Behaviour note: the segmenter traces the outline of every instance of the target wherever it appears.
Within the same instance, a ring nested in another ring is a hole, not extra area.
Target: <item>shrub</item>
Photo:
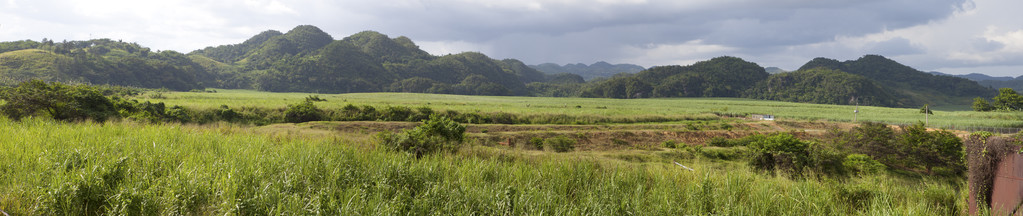
[[[285,121],[293,123],[298,123],[312,121],[318,121],[323,119],[323,111],[319,109],[310,101],[305,101],[300,103],[296,104],[289,105],[285,113]]]
[[[751,142],[749,146],[753,154],[750,161],[750,165],[761,170],[771,170],[780,169],[797,174],[801,173],[803,167],[808,166],[808,151],[809,143],[802,141],[787,133],[782,133],[775,135],[766,137],[763,139]]]
[[[575,147],[577,141],[568,137],[563,135],[560,135],[552,138],[548,138],[544,141],[546,146],[553,150],[557,152],[564,152],[573,151]]]
[[[868,155],[860,154],[850,154],[844,159],[843,165],[845,168],[858,174],[865,175],[870,175],[877,174],[884,170],[886,166],[875,160]]]
[[[225,105],[221,105],[220,108],[215,111],[215,115],[220,119],[226,121],[234,121],[240,118],[241,116],[239,113]]]
[[[544,148],[544,139],[539,137],[532,137],[529,141],[529,142],[535,149],[539,150],[543,150]]]
[[[383,132],[378,134],[378,138],[383,146],[390,150],[407,152],[418,158],[428,154],[443,151],[456,151],[464,141],[466,127],[446,117],[437,115],[433,115],[421,125],[411,130],[405,130],[401,133],[397,133]]]
[[[317,95],[310,95],[305,98],[307,100],[305,101],[316,102],[323,102],[328,100],[324,99],[321,98]]]
[[[673,140],[667,140],[662,143],[662,146],[666,148],[671,148],[673,149],[677,147],[677,141]]]

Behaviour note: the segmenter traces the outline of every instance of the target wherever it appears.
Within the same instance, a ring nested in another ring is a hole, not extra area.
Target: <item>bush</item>
[[[539,137],[532,137],[529,141],[530,145],[531,143],[533,147],[538,150],[543,150],[544,148],[544,139]]]
[[[324,115],[322,110],[318,109],[311,101],[306,101],[296,104],[289,105],[285,113],[285,121],[293,123],[298,123],[312,121],[317,121],[322,120]]]
[[[677,147],[677,141],[673,140],[667,140],[662,143],[662,146],[666,148],[671,148],[673,149]]]
[[[573,151],[575,147],[577,141],[568,137],[563,135],[560,135],[555,137],[546,139],[545,144],[548,148],[552,149],[556,152],[564,152]]]
[[[870,175],[877,174],[884,170],[886,166],[875,160],[868,155],[860,154],[849,154],[845,159],[843,163],[844,167],[849,170],[858,174],[863,175]]]
[[[780,169],[795,174],[801,174],[802,168],[808,165],[809,160],[808,148],[810,144],[802,141],[787,133],[783,133],[766,137],[763,139],[754,141],[750,143],[749,147],[753,154],[750,161],[750,165],[758,169],[772,171],[776,169]]]
[[[378,134],[378,138],[383,146],[390,150],[407,152],[418,158],[428,154],[443,151],[456,151],[464,141],[466,127],[446,117],[437,115],[433,115],[421,125],[411,130],[405,130],[401,133],[397,133],[383,132]]]

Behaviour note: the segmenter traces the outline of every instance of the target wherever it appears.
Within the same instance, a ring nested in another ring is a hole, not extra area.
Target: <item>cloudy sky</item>
[[[866,54],[880,54],[921,70],[956,74],[977,73],[1012,77],[1023,75],[1023,21],[1023,0],[672,0],[398,0],[372,1],[336,0],[186,0],[164,1],[124,0],[0,0],[0,41],[49,38],[57,41],[108,38],[136,42],[155,49],[187,52],[209,46],[239,43],[262,31],[271,29],[285,31],[302,24],[316,25],[338,39],[365,30],[374,30],[394,37],[407,35],[425,50],[437,55],[476,50],[495,58],[517,58],[529,64],[552,63],[592,63],[598,61],[639,64],[645,67],[676,64],[685,65],[719,56],[737,56],[765,67],[774,66],[792,70],[817,56],[849,61]]]

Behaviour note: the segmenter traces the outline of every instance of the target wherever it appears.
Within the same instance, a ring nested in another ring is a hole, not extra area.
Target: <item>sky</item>
[[[287,31],[299,25],[315,25],[338,39],[366,30],[376,31],[393,37],[407,36],[429,53],[440,55],[470,51],[481,52],[496,59],[515,58],[528,64],[553,63],[561,64],[605,62],[637,64],[646,67],[665,65],[686,65],[720,56],[736,56],[763,66],[794,70],[816,56],[849,61],[868,54],[880,54],[922,71],[938,71],[951,74],[983,73],[994,76],[1023,76],[1023,13],[1018,12],[1023,6],[1020,0],[659,0],[388,0],[381,1],[329,0],[185,0],[165,1],[127,0],[0,0],[0,41],[52,39],[56,41],[104,38],[134,42],[158,50],[173,50],[185,53],[209,46],[239,43],[265,30]]]

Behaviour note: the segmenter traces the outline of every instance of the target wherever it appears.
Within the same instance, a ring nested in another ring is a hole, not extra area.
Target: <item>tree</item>
[[[1019,95],[1016,91],[1010,88],[1001,88],[998,95],[994,99],[994,107],[999,110],[1016,111],[1023,110],[1023,96]]]
[[[985,99],[981,97],[976,97],[978,98],[974,98],[974,101],[972,106],[973,110],[983,112],[987,111],[991,111],[995,109],[996,108],[992,105]]]
[[[59,83],[49,84],[39,80],[24,82],[15,87],[0,92],[0,99],[7,102],[0,106],[0,110],[9,118],[16,120],[29,116],[47,116],[57,120],[65,121],[90,119],[101,122],[118,114],[112,102],[95,89],[84,85],[70,86]]]
[[[940,131],[928,132],[921,121],[919,123],[904,127],[901,134],[898,137],[897,142],[902,148],[907,149],[909,158],[923,166],[928,173],[932,173],[932,167],[946,167],[961,172],[962,164],[963,145],[960,139],[950,132],[944,131]]]

